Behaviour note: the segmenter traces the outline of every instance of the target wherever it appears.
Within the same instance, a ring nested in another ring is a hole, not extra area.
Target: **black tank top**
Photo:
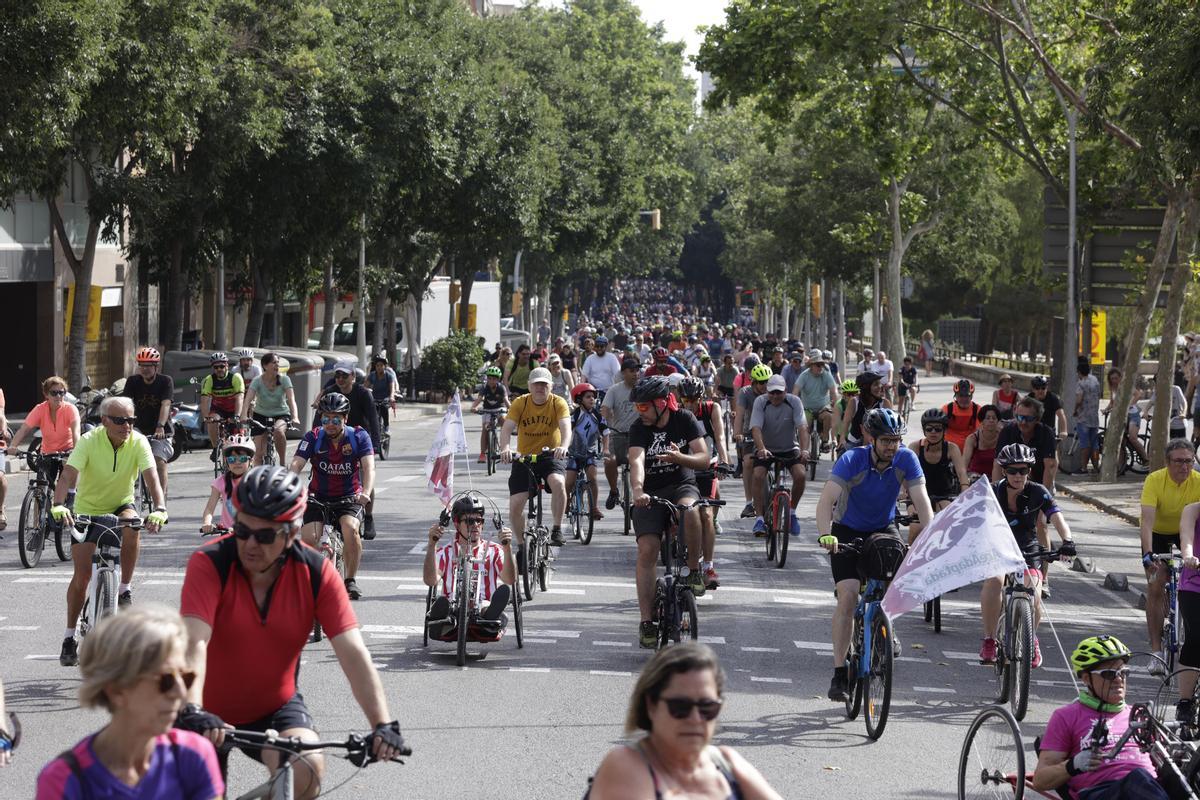
[[[926,448],[922,445],[918,450],[917,455],[919,463],[925,475],[926,490],[930,497],[948,497],[956,493],[956,477],[952,463],[949,459],[948,443],[944,438],[941,444],[941,453],[940,460],[934,463],[927,461],[925,455]]]
[[[873,406],[867,407],[860,394],[858,401],[856,411],[849,426],[848,437],[855,442],[863,442],[862,426],[866,413],[882,405],[882,399],[876,400]]]

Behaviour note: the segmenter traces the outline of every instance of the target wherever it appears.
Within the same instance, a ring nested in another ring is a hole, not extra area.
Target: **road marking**
[[[794,641],[794,645],[798,648],[805,649],[823,650],[832,651],[832,644],[823,642]]]
[[[530,631],[533,635],[548,638],[579,638],[582,632],[578,631],[549,630],[540,630],[536,631]]]
[[[979,656],[978,653],[965,652],[961,651],[943,651],[943,656],[950,659],[969,660],[979,660]]]
[[[522,667],[510,666],[508,671],[523,672],[548,673],[551,671],[549,667]]]
[[[425,476],[421,475],[399,475],[386,479],[386,482],[409,482]]]
[[[423,627],[419,626],[379,625],[362,625],[361,630],[366,633],[378,633],[407,634],[409,635],[423,633]]]
[[[614,641],[608,641],[598,640],[592,642],[592,646],[611,647],[632,647],[632,642]]]
[[[900,656],[897,660],[905,662],[924,663],[932,663],[931,659],[922,657],[906,656]]]
[[[700,636],[698,641],[705,644],[714,645],[723,645],[727,643],[724,636]]]
[[[409,634],[381,633],[371,633],[370,637],[374,639],[401,640],[408,638]]]
[[[386,491],[391,487],[383,486],[378,486],[374,488],[374,495],[378,496]]]
[[[592,669],[594,670],[589,670],[589,674],[596,675],[622,677],[631,677],[633,673],[626,671],[602,670]]]
[[[0,626],[0,631],[35,631],[41,628],[38,626],[8,625]]]
[[[777,653],[781,652],[779,648],[765,647],[753,647],[743,646],[739,649],[744,652],[773,653]]]
[[[956,690],[951,688],[935,687],[914,686],[913,690],[917,692],[926,692],[944,694],[956,694]]]
[[[545,591],[545,593],[550,594],[573,595],[577,595],[579,596],[586,595],[586,591],[582,589],[572,589],[552,588]]]
[[[183,581],[179,579],[152,579],[148,580],[142,580],[138,581],[140,586],[167,585],[182,585]]]
[[[816,601],[801,597],[797,597],[775,596],[772,601],[776,603],[800,605],[823,605],[828,601]]]
[[[557,639],[539,638],[531,638],[527,636],[522,636],[522,644],[532,643],[537,644],[557,644]]]
[[[783,678],[767,677],[751,676],[750,680],[753,682],[782,684],[792,684],[793,682],[791,678]]]
[[[48,655],[26,655],[24,660],[56,660],[60,657],[57,655],[52,654]]]
[[[73,579],[69,576],[64,577],[60,576],[48,577],[24,577],[15,579],[13,583],[41,583],[64,584],[69,583]]]
[[[424,540],[418,544],[408,551],[408,555],[422,555],[425,553],[428,542]]]

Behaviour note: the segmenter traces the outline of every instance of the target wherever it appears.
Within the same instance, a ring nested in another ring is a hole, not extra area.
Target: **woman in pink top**
[[[7,448],[14,451],[25,441],[32,437],[34,429],[40,429],[42,434],[41,453],[46,454],[68,454],[74,447],[80,436],[80,419],[78,411],[74,405],[65,401],[67,390],[66,381],[58,376],[52,376],[43,381],[42,388],[46,400],[34,407],[26,417],[21,428]],[[50,486],[55,486],[63,462],[58,459],[47,459],[43,468]]]

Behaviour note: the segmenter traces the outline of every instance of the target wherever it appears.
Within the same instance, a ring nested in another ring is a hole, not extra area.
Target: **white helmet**
[[[255,447],[253,441],[247,436],[239,433],[229,436],[222,441],[222,455],[232,450],[243,450],[253,455],[255,451]]]

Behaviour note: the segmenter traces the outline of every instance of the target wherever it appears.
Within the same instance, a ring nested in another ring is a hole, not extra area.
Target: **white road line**
[[[423,632],[423,628],[419,626],[381,625],[362,625],[361,630],[365,633],[381,633],[404,634],[410,635],[415,634],[419,634]]]
[[[510,666],[508,671],[523,672],[548,673],[551,671],[549,667],[522,667]]]
[[[597,640],[592,642],[592,646],[607,647],[622,647],[620,648],[632,647],[632,642],[614,641],[609,641]]]
[[[927,664],[932,663],[931,659],[922,657],[908,656],[901,656],[896,660],[904,662],[925,663]]]
[[[0,631],[35,631],[40,629],[40,626],[7,625],[0,626]]]
[[[152,579],[148,580],[138,580],[138,586],[170,585],[182,585],[183,581],[180,579]]]
[[[832,651],[832,643],[823,642],[794,641],[794,644],[797,648],[804,649],[823,650]]]
[[[428,543],[425,539],[416,545],[408,551],[408,555],[424,555]]]
[[[753,682],[782,684],[792,684],[793,682],[791,678],[783,678],[767,677],[751,676],[750,680]]]
[[[702,643],[712,645],[722,645],[726,644],[726,639],[722,636],[700,636],[698,640]]]
[[[72,577],[68,576],[56,576],[52,577],[48,576],[46,577],[24,577],[15,579],[13,583],[40,583],[63,584],[70,583]]]
[[[777,653],[781,652],[779,648],[765,647],[753,647],[743,646],[739,649],[744,652],[771,653]]]
[[[409,482],[425,476],[421,475],[398,475],[386,479],[386,482]]]
[[[385,486],[378,486],[374,488],[374,494],[377,496],[387,491],[391,487]]]
[[[943,651],[943,656],[948,659],[969,660],[978,660],[979,656],[978,653],[965,652],[961,651]]]
[[[545,591],[545,593],[550,594],[573,595],[579,596],[586,595],[586,591],[582,589],[572,589],[552,588]]]
[[[51,654],[49,655],[35,655],[31,654],[24,657],[25,660],[48,660],[52,661],[58,659],[58,655]]]
[[[807,598],[799,597],[775,596],[772,602],[784,604],[804,605],[808,606],[825,604],[828,601],[820,601],[812,600]]]
[[[580,631],[548,630],[529,631],[532,635],[548,638],[578,638],[582,635]]]
[[[606,676],[627,677],[631,677],[633,673],[626,671],[602,670],[592,669],[594,670],[589,670],[589,674]]]
[[[408,638],[409,634],[381,633],[369,633],[370,637],[374,639],[401,640]]]
[[[557,644],[558,640],[545,638],[531,638],[527,636],[522,636],[522,644],[534,643],[532,644]]]
[[[913,690],[917,692],[926,692],[944,694],[956,694],[956,690],[951,688],[935,687],[914,686]]]

